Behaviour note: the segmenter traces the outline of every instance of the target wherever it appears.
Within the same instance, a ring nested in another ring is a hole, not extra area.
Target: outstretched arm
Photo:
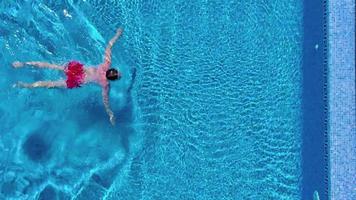
[[[22,67],[25,65],[30,65],[41,68],[46,68],[60,70],[64,70],[64,66],[62,66],[58,65],[45,62],[32,61],[28,62],[22,62],[16,61],[12,63],[13,67],[17,68]]]
[[[114,125],[115,125],[115,118],[113,113],[111,109],[110,110],[109,101],[109,86],[107,85],[103,87],[102,92],[103,101],[105,108],[106,111],[109,116],[111,124]]]
[[[108,64],[107,65],[108,67],[111,63],[111,53],[112,55],[111,51],[112,47],[117,40],[121,35],[123,30],[120,28],[118,28],[116,33],[114,37],[110,40],[106,48],[105,53],[104,63]]]

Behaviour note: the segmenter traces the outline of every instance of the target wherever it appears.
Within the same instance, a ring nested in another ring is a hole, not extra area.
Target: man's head
[[[106,71],[106,77],[107,79],[112,81],[115,80],[120,80],[121,78],[121,73],[116,70],[117,69],[111,68],[110,69]]]

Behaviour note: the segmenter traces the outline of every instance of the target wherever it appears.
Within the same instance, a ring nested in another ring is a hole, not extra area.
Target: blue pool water
[[[302,58],[303,36],[303,4],[299,1],[279,0],[210,1],[106,0],[39,1],[1,1],[0,6],[0,77],[0,106],[0,199],[206,199],[300,199],[302,189]],[[60,72],[33,68],[13,69],[10,64],[16,60],[24,61],[35,60],[63,63],[72,59],[80,60],[88,65],[100,64],[106,43],[120,25],[124,28],[123,36],[113,50],[113,66],[118,66],[123,73],[123,79],[112,84],[111,104],[117,117],[117,126],[111,127],[101,101],[100,88],[92,85],[73,90],[21,89],[10,87],[17,81],[32,82],[38,80],[53,80],[63,76]]]

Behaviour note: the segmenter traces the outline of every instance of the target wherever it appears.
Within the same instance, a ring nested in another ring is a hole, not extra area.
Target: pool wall
[[[330,180],[329,185],[330,199],[341,200],[356,199],[356,155],[355,100],[355,0],[329,0],[329,34],[329,81],[329,130],[330,152]]]
[[[320,199],[328,199],[328,186],[327,182],[328,178],[327,146],[328,142],[327,131],[327,72],[327,54],[325,51],[327,44],[325,23],[326,25],[327,21],[325,17],[326,7],[324,2],[317,1],[303,0],[303,41],[302,88],[302,110],[303,114],[302,149],[302,168],[301,199],[313,199],[314,192],[318,192]]]

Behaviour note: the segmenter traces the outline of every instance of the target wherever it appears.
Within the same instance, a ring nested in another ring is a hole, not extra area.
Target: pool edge
[[[328,132],[329,140],[329,167],[329,199],[356,199],[356,192],[353,187],[356,185],[356,179],[351,178],[356,176],[356,166],[355,151],[356,147],[355,124],[355,32],[355,2],[351,0],[329,0],[328,5],[328,66],[329,116],[329,128]]]

